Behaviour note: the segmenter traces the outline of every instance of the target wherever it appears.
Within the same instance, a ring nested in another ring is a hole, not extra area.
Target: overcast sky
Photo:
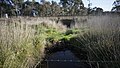
[[[92,4],[91,8],[92,7],[99,7],[103,8],[104,11],[110,11],[112,7],[112,5],[115,0],[90,0]],[[88,8],[88,1],[86,0],[82,0],[86,8],[87,6]],[[55,1],[59,2],[59,0],[52,0]],[[51,0],[45,0],[48,1],[53,1]],[[39,1],[41,0],[37,0],[35,1]]]

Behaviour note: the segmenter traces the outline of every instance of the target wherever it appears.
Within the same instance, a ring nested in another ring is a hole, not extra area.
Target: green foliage
[[[81,1],[83,0],[60,0],[60,3],[64,9],[64,12],[69,15],[81,15],[83,14],[85,9],[84,6],[83,2]],[[81,14],[81,13],[82,13],[82,14]]]
[[[50,27],[42,26],[43,28],[42,30],[41,28],[39,29],[43,31],[44,29],[44,35],[46,35],[46,40],[51,43],[54,43],[61,40],[62,39],[70,40],[71,38],[77,36],[77,35],[79,31],[78,29],[69,29],[63,32],[60,32],[62,31],[53,27]]]
[[[4,8],[4,11],[2,10],[3,15],[5,13],[7,13],[11,16],[15,16],[16,14],[15,15],[16,9],[17,9],[21,11],[21,15],[26,16],[30,16],[33,8],[34,9],[36,9],[34,10],[39,13],[38,14],[37,16],[52,16],[67,15],[79,15],[77,14],[81,15],[85,15],[85,12],[87,12],[85,9],[84,5],[82,1],[83,0],[61,0],[59,5],[57,2],[53,1],[51,2],[43,0],[41,2],[43,3],[39,4],[41,3],[35,1],[35,0],[30,1],[28,0],[24,2],[23,0],[16,0],[18,1],[14,0],[13,1],[15,5],[16,6],[11,7],[7,5],[5,6],[6,5],[1,5],[2,8]],[[2,2],[1,4],[3,4]],[[62,4],[62,8],[61,6]]]
[[[120,0],[115,0],[113,4],[114,5],[112,9],[110,10],[113,11],[119,12],[120,10]]]

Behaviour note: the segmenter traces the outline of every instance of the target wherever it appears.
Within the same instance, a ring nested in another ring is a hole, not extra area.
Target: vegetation
[[[40,61],[41,61],[41,59],[44,55],[44,50],[45,46],[43,46],[47,43],[45,43],[45,39],[44,36],[40,35],[34,35],[34,29],[33,29],[30,27],[24,22],[20,20],[17,21],[13,19],[9,19],[11,20],[3,20],[3,22],[0,22],[0,42],[1,40],[0,45],[0,68],[27,68],[34,67],[37,62]],[[36,38],[39,37],[39,39]],[[41,32],[40,34],[42,34]]]
[[[67,28],[61,24],[57,24],[53,21],[48,20],[48,22],[42,21],[44,22],[39,22],[40,19],[37,19],[39,20],[35,22],[37,23],[31,23],[34,22],[34,19],[30,20],[31,19],[16,19],[10,18],[12,19],[3,19],[3,22],[0,22],[0,68],[33,68],[37,66],[42,60],[42,59],[44,56],[44,51],[47,46],[45,45],[51,45],[62,39],[64,39],[68,40],[73,37],[76,36],[75,32],[79,32],[75,29],[76,30],[67,30]]]
[[[119,12],[120,12],[120,0],[115,0],[113,4],[114,6],[113,5],[112,11]]]
[[[60,4],[61,4],[63,8],[63,12],[64,10],[65,14],[76,15],[80,15],[84,14],[86,8],[85,8],[83,3],[82,0],[60,0]]]
[[[76,48],[76,49],[85,51],[87,57],[87,61],[91,67],[92,68],[119,68],[120,66],[120,62],[119,64],[120,58],[120,32],[119,17],[115,16],[110,17],[106,16],[102,16],[94,18],[89,18],[83,21],[83,27],[77,28],[69,28],[69,29],[65,26],[59,23],[57,23],[53,21],[48,20],[48,21],[43,20],[43,22],[39,22],[42,21],[38,18],[26,19],[28,18],[22,19],[24,18],[19,19],[15,18],[14,20],[13,18],[7,19],[1,19],[0,26],[0,68],[34,68],[41,62],[43,57],[44,57],[44,52],[46,47],[50,47],[63,39],[68,40],[66,41],[71,43],[70,44]],[[43,0],[41,1],[42,3],[35,2],[35,0],[30,1],[28,0],[25,2],[22,0],[13,0],[16,5],[17,6],[12,6],[8,7],[8,5],[4,3],[0,3],[0,14],[1,16],[6,13],[10,16],[22,16],[28,16],[32,14],[32,10],[34,10],[37,15],[40,16],[50,16],[71,15],[86,15],[87,9],[91,13],[95,15],[97,15],[97,13],[102,13],[104,9],[97,7],[90,9],[89,7],[88,9],[84,7],[82,0],[60,0],[60,4],[55,3],[57,2],[52,1],[51,3],[48,1]],[[119,12],[120,9],[119,0],[114,1],[114,8],[113,6],[112,11],[113,11]],[[20,12],[19,14],[16,10],[17,8]]]
[[[60,0],[59,5],[57,2],[53,1],[49,2],[51,1],[40,0],[42,1],[40,3],[35,1],[36,0],[29,1],[31,0],[28,0],[24,2],[24,0],[12,0],[14,4],[13,6],[9,5],[4,2],[0,2],[0,7],[1,5],[0,10],[1,12],[0,13],[1,17],[5,15],[3,14],[7,14],[6,13],[10,16],[63,16],[70,15],[68,16],[75,15],[86,15],[90,14],[97,15],[101,15],[103,13],[103,9],[99,7],[96,6],[93,8],[90,7],[91,3],[88,4],[89,7],[88,8],[84,6],[84,4],[82,0]],[[113,6],[111,10],[113,12],[119,12],[120,10],[120,4],[119,6],[120,0],[115,0],[113,4]],[[91,0],[87,0],[89,1]]]
[[[63,1],[61,0],[59,5],[58,3],[54,1],[48,2],[50,1],[41,0],[41,5],[40,3],[35,1],[35,0],[30,1],[28,0],[24,2],[23,0],[17,0],[19,1],[13,0],[13,3],[16,5],[14,6],[10,6],[6,4],[1,2],[1,10],[0,8],[1,12],[0,14],[2,14],[0,15],[7,13],[8,13],[9,16],[13,16],[17,15],[21,16],[19,15],[26,16],[32,16],[32,11],[34,10],[37,16],[53,16],[68,15],[79,15],[77,14],[82,15],[83,15],[87,14],[85,12],[86,8],[85,8],[83,3],[82,0],[68,0],[64,1],[64,0]],[[4,10],[6,11],[3,11]]]
[[[102,15],[103,11],[103,9],[99,7],[95,7],[91,9],[89,9],[88,14],[95,15]]]
[[[64,39],[68,41],[70,41],[71,45],[73,45],[77,49],[85,51],[86,54],[84,55],[87,55],[87,61],[90,65],[93,68],[102,68],[100,67],[107,68],[105,67],[112,68],[119,68],[120,66],[119,62],[120,60],[120,54],[119,56],[120,51],[119,46],[120,42],[119,17],[115,16],[110,17],[108,16],[102,16],[98,17],[94,17],[87,20],[87,25],[84,24],[83,27],[77,28],[72,28],[67,29],[66,26],[63,25],[59,23],[55,23],[54,21],[49,21],[51,20],[40,22],[40,19],[35,18],[29,19],[25,18],[17,19],[5,19],[1,20],[0,25],[0,67],[3,68],[29,68],[36,67],[42,60],[42,59],[44,56],[45,47],[48,47],[61,40]],[[75,38],[75,39],[71,41],[71,38]]]
[[[75,41],[71,42],[76,45],[73,45],[76,47],[77,45],[77,49],[81,49],[86,52],[87,57],[86,61],[87,60],[91,67],[92,68],[119,68],[120,66],[120,62],[119,64],[120,58],[119,60],[120,56],[120,48],[119,50],[120,46],[120,32],[119,25],[120,27],[119,22],[119,17],[113,17],[115,18],[111,17],[103,16],[102,17],[94,18],[96,20],[92,20],[92,19],[88,21],[89,23],[88,28],[89,26],[89,30],[86,32],[83,33],[85,34],[80,34],[79,38],[76,39],[76,43]]]

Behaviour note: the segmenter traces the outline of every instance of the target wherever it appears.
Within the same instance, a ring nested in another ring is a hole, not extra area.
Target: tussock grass
[[[88,59],[88,61],[95,61],[95,63],[90,62],[89,65],[90,63],[91,68],[119,68],[120,66],[120,39],[120,17],[114,16],[111,17],[107,16],[99,16],[101,17],[97,17],[89,19],[88,22],[89,31],[85,33],[82,35],[80,35],[79,40],[79,42],[84,48],[87,53]]]
[[[45,31],[48,29],[53,29],[57,31],[63,32],[66,27],[60,27],[61,24],[57,24],[53,21],[48,20],[46,21],[42,20],[42,22],[41,23],[41,19],[37,18],[32,19],[30,18],[24,18],[26,19],[20,18],[14,18],[16,19],[10,18],[12,19],[1,19],[0,22],[0,68],[35,68],[39,63],[37,62],[40,62],[44,56],[45,45],[47,44],[46,38],[49,36],[47,36]]]

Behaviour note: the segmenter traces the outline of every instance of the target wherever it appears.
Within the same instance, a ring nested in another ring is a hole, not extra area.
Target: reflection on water
[[[48,56],[46,59],[49,60],[61,60],[59,61],[50,61],[46,62],[46,64],[45,68],[87,68],[85,64],[84,63],[76,62],[74,62],[79,60],[70,50],[66,50],[64,51],[60,51]],[[71,62],[69,61],[64,61],[66,60],[75,60]]]

